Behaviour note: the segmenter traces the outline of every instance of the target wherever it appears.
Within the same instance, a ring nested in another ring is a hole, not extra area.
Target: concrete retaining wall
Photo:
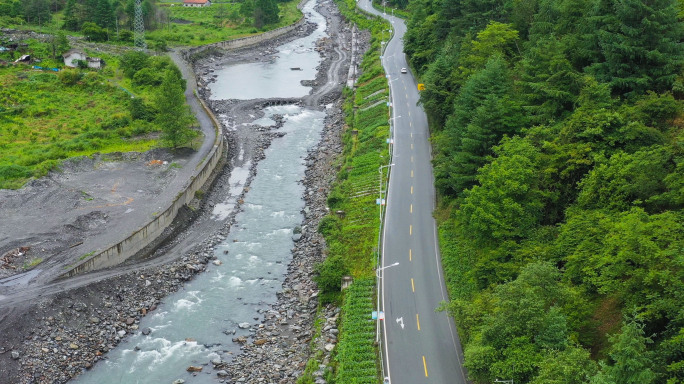
[[[208,49],[223,49],[225,50],[236,49],[259,44],[267,40],[273,39],[289,33],[305,23],[305,19],[303,17],[295,23],[284,27],[279,28],[256,35],[209,44],[189,49],[184,52],[185,57],[189,58],[196,54],[204,51]]]
[[[212,173],[224,154],[225,148],[224,141],[219,122],[203,101],[198,99],[214,123],[216,131],[216,138],[213,147],[204,160],[204,163],[198,166],[198,170],[190,180],[186,188],[180,192],[169,206],[149,223],[136,231],[120,242],[111,246],[104,250],[93,255],[77,264],[68,271],[61,275],[61,277],[70,277],[85,272],[114,266],[123,262],[136,254],[158,238],[169,225],[173,222],[181,207],[190,203],[199,189],[203,186]]]
[[[198,96],[198,99],[214,123],[216,131],[216,139],[213,147],[202,164],[198,167],[199,171],[192,177],[188,185],[173,201],[168,207],[150,222],[120,242],[81,261],[60,276],[69,277],[85,272],[117,265],[135,255],[156,240],[172,223],[181,208],[191,202],[196,192],[203,186],[214,170],[216,166],[220,161],[225,149],[220,124],[214,115]],[[184,51],[186,59],[192,55],[210,48],[235,49],[257,44],[267,40],[279,37],[292,31],[304,24],[306,20],[303,16],[296,23],[257,35],[205,45]],[[303,0],[297,5],[300,10],[308,0]]]

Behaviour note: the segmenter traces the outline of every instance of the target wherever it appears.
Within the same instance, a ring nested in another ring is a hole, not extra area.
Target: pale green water
[[[305,168],[303,161],[307,153],[319,140],[324,118],[324,112],[305,110],[295,106],[280,106],[267,109],[267,115],[276,113],[287,115],[282,131],[288,133],[283,137],[275,139],[258,166],[257,174],[245,199],[244,210],[237,215],[237,225],[232,228],[229,236],[216,250],[216,255],[224,263],[218,267],[210,263],[206,271],[178,292],[166,298],[165,303],[141,321],[140,328],[150,327],[153,331],[148,337],[139,333],[128,338],[107,355],[108,359],[100,362],[91,370],[80,376],[75,382],[104,384],[115,383],[171,383],[177,379],[184,379],[188,383],[216,383],[216,374],[211,368],[194,377],[185,371],[188,366],[205,364],[214,358],[230,359],[227,352],[236,352],[240,349],[230,339],[249,333],[238,328],[240,322],[258,323],[262,318],[256,311],[276,301],[276,292],[281,290],[286,268],[291,259],[292,231],[303,219],[300,212],[304,206],[302,196],[304,189],[298,181],[303,178]],[[237,335],[226,335],[221,331],[237,329]],[[186,342],[186,337],[197,341]]]

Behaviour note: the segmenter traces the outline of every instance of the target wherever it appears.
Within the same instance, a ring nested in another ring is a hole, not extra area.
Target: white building
[[[83,52],[73,49],[68,51],[62,55],[64,60],[65,66],[74,68],[78,67],[78,61],[85,61],[90,69],[91,68],[97,69],[101,68],[105,64],[101,58],[87,57]]]

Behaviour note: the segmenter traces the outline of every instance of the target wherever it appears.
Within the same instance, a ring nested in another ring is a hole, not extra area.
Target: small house
[[[64,60],[65,66],[74,68],[78,66],[78,61],[83,61],[87,63],[88,68],[100,69],[104,64],[103,59],[94,57],[89,57],[83,52],[73,49],[68,51],[62,55]]]
[[[188,7],[204,7],[212,5],[210,0],[184,0],[183,2],[183,6]]]

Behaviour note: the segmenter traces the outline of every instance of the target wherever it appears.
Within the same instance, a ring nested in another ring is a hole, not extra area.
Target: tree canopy
[[[489,383],[498,378],[514,379],[516,383],[684,383],[684,258],[684,174],[682,140],[684,83],[683,8],[676,0],[413,0],[408,4],[411,14],[404,42],[410,62],[427,88],[420,95],[433,131],[435,180],[440,199],[440,241],[452,302],[448,307],[460,328],[469,375],[476,383]]]

